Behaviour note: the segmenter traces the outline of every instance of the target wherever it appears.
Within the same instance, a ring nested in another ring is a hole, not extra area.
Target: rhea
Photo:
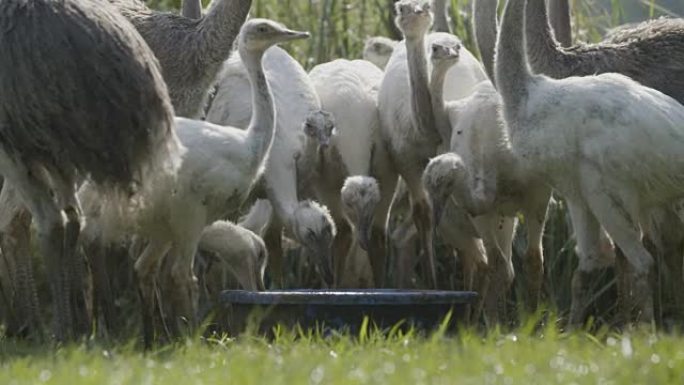
[[[428,82],[426,52],[426,43],[443,36],[459,41],[455,36],[441,33],[436,33],[425,36],[432,22],[432,15],[429,9],[429,3],[425,1],[405,0],[396,3],[397,15],[396,23],[405,35],[405,42],[396,48],[388,64],[378,97],[381,125],[381,131],[396,169],[406,183],[411,198],[412,216],[418,232],[422,250],[429,265],[431,284],[436,286],[436,275],[430,230],[431,214],[427,198],[421,182],[422,171],[430,157],[436,155],[440,143],[448,141],[452,133],[440,132],[435,124]],[[469,95],[475,85],[486,78],[479,63],[463,48],[463,60],[450,71],[451,79],[461,87],[448,88],[447,99],[457,99]]]
[[[82,270],[74,254],[81,225],[81,207],[76,194],[76,184],[87,177],[106,198],[127,207],[129,194],[137,195],[159,179],[173,174],[177,165],[179,145],[174,131],[173,112],[157,63],[146,44],[129,23],[109,5],[88,1],[7,0],[0,3],[0,27],[4,32],[0,43],[1,55],[0,98],[0,172],[18,192],[36,221],[40,248],[46,262],[53,299],[56,338],[62,340],[80,332],[75,322],[82,318],[79,302],[83,293]]]
[[[228,58],[233,48],[233,44],[247,16],[251,6],[252,0],[213,0],[205,14],[201,15],[201,5],[199,0],[184,0],[184,7],[187,17],[172,13],[152,10],[140,0],[108,0],[132,23],[145,40],[160,62],[164,79],[167,84],[176,115],[191,118],[201,118],[208,93],[222,67],[223,62]]]
[[[581,322],[585,304],[588,300],[590,283],[586,272],[592,269],[600,252],[597,239],[601,224],[625,254],[630,268],[630,276],[633,287],[628,299],[641,313],[641,319],[648,321],[653,317],[652,293],[648,278],[654,260],[641,243],[641,219],[650,209],[668,204],[684,196],[684,180],[681,171],[684,161],[681,150],[684,145],[684,107],[672,98],[622,75],[612,73],[555,80],[542,75],[532,75],[527,63],[523,26],[526,2],[522,0],[509,0],[506,5],[497,44],[496,77],[512,147],[523,168],[545,179],[567,199],[580,252],[580,261],[572,282],[573,295],[570,321],[575,324]]]
[[[648,87],[656,89],[684,104],[684,19],[680,18],[655,20],[643,23],[634,28],[624,29],[607,41],[593,45],[578,45],[568,48],[559,47],[549,26],[545,0],[530,0],[526,10],[526,33],[529,61],[532,71],[559,79],[571,76],[582,76],[612,72],[623,74]]]
[[[322,108],[335,117],[334,130],[315,130],[307,133],[307,140],[319,149],[313,162],[306,162],[310,168],[318,170],[313,185],[318,197],[331,211],[338,230],[336,241],[336,271],[345,272],[345,262],[351,243],[351,229],[355,231],[355,240],[361,248],[367,251],[373,271],[375,285],[384,286],[385,274],[385,230],[387,213],[392,199],[393,189],[385,186],[393,186],[397,176],[391,169],[391,161],[385,148],[380,131],[377,103],[377,95],[383,75],[381,71],[367,61],[339,59],[313,67],[309,75],[320,99]]]
[[[431,82],[431,96],[438,126],[449,126],[452,133],[450,148],[452,152],[433,158],[424,171],[423,181],[433,207],[433,220],[438,220],[444,206],[453,193],[456,202],[475,217],[475,223],[486,247],[489,266],[490,280],[495,286],[490,289],[487,302],[490,318],[495,317],[494,308],[495,300],[503,294],[513,280],[513,266],[511,260],[511,245],[516,214],[523,213],[528,229],[528,248],[523,261],[526,274],[528,307],[532,310],[536,308],[543,276],[542,236],[551,189],[541,180],[520,167],[512,153],[508,135],[498,117],[501,101],[491,82],[484,80],[470,97],[456,101],[445,102],[442,93],[446,71],[457,62],[459,47],[448,42],[434,41],[430,53],[432,65]],[[491,73],[493,55],[486,55],[485,47],[481,47],[485,68]],[[476,30],[482,36],[489,20],[477,19]],[[476,16],[482,16],[483,12],[478,12],[480,1],[474,4]]]
[[[264,53],[265,75],[273,89],[276,112],[276,128],[274,145],[265,166],[264,181],[264,191],[273,208],[273,217],[264,236],[270,258],[268,270],[277,286],[285,286],[282,241],[283,228],[315,258],[316,268],[327,283],[332,286],[332,245],[336,230],[327,208],[304,198],[298,190],[299,186],[297,160],[302,155],[304,144],[303,124],[310,113],[320,110],[320,102],[307,74],[298,62],[286,52],[278,47],[272,47]],[[220,76],[214,101],[207,115],[207,121],[244,128],[255,110],[245,101],[245,96],[251,93],[246,77],[250,64],[233,55],[226,63]]]
[[[247,65],[250,84],[253,88],[252,101],[254,111],[247,130],[177,117],[178,133],[186,152],[183,157],[176,182],[168,186],[160,185],[151,193],[153,203],[149,209],[135,213],[137,233],[149,242],[135,263],[135,270],[141,286],[146,344],[151,343],[155,300],[155,279],[162,259],[166,254],[169,259],[171,285],[163,297],[168,299],[174,321],[172,326],[176,332],[183,325],[180,320],[185,319],[193,325],[195,320],[197,287],[192,267],[195,253],[205,227],[217,220],[234,214],[246,199],[252,187],[263,171],[265,163],[272,146],[275,128],[275,110],[271,89],[263,71],[262,60],[265,51],[274,44],[308,37],[308,33],[289,30],[280,24],[264,19],[252,19],[243,25],[238,44],[238,50],[242,59]],[[104,218],[108,219],[111,213],[105,212]]]
[[[363,59],[372,63],[382,70],[384,70],[390,58],[395,47],[398,43],[397,41],[381,36],[375,36],[366,39],[363,51]]]

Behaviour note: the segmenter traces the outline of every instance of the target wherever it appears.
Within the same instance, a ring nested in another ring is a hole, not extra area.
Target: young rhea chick
[[[433,214],[434,223],[439,224],[446,205],[451,195],[454,194],[457,202],[468,202],[470,195],[466,190],[466,186],[467,170],[462,158],[458,155],[454,153],[448,152],[434,158],[427,165],[423,174],[422,180],[431,202]],[[467,203],[464,203],[466,207],[471,206]]]
[[[381,198],[379,186],[375,178],[367,176],[351,176],[346,179],[341,191],[341,198],[346,215],[349,221],[354,225],[359,243],[364,250],[368,250],[369,246],[375,209]]]
[[[211,294],[216,294],[225,287],[225,276],[228,272],[235,278],[242,288],[253,291],[265,289],[263,278],[267,262],[268,254],[263,240],[253,232],[233,223],[226,221],[218,221],[204,228],[198,247],[198,251],[213,256],[218,265],[207,268],[207,275],[206,286]]]
[[[383,36],[374,36],[366,39],[363,52],[363,59],[375,64],[379,68],[384,70],[398,42]]]
[[[543,260],[541,241],[550,191],[543,180],[520,168],[513,155],[507,133],[498,118],[501,101],[490,81],[482,82],[471,96],[462,100],[445,102],[441,91],[447,71],[458,61],[458,46],[446,41],[434,41],[430,50],[432,66],[431,93],[436,122],[442,131],[452,131],[450,150],[458,156],[444,154],[432,159],[424,172],[423,181],[433,205],[434,212],[438,215],[453,192],[455,201],[475,217],[478,230],[487,250],[491,280],[497,284],[491,294],[490,305],[494,301],[497,291],[503,296],[507,286],[504,282],[513,282],[513,270],[510,252],[513,227],[507,232],[503,232],[499,222],[507,218],[511,224],[519,212],[524,214],[528,228],[528,248],[524,258],[530,311],[536,308],[543,277]]]

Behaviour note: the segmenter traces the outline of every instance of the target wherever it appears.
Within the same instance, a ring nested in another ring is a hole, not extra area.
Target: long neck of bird
[[[498,28],[497,23],[497,10],[498,0],[475,0],[473,3],[474,27],[475,38],[486,73],[492,82],[495,83],[494,68],[494,57],[496,46],[497,32]]]
[[[273,140],[275,128],[275,116],[276,112],[270,88],[265,76],[263,69],[262,59],[264,54],[262,51],[251,51],[247,52],[241,51],[240,54],[248,74],[252,92],[252,116],[247,131],[248,145],[252,148],[255,159],[260,164],[266,155],[270,147]]]
[[[497,58],[495,67],[496,75],[496,83],[504,104],[504,111],[506,115],[511,117],[515,116],[526,101],[527,97],[529,84],[532,76],[528,67],[525,48],[525,37],[523,33],[523,26],[525,14],[525,0],[507,0],[497,44]],[[543,0],[531,0],[535,1],[545,1]]]
[[[300,160],[298,160],[297,173],[297,182],[298,186],[311,186],[314,184],[316,176],[319,174],[319,170],[324,166],[325,160],[325,155],[323,151],[319,151],[319,141],[315,138],[307,135],[305,138],[305,145]]]
[[[406,38],[406,44],[409,76],[410,94],[413,121],[416,126],[418,131],[430,138],[440,141],[439,134],[436,130],[433,110],[428,80],[428,74],[424,38],[426,37],[422,33],[419,37]],[[447,141],[449,139],[441,138],[441,140]]]
[[[549,0],[549,18],[556,38],[562,47],[570,47],[572,43],[572,38],[571,23],[569,1],[567,0]]]
[[[530,65],[534,73],[539,73],[548,75],[555,78],[559,78],[566,77],[568,70],[563,63],[570,57],[559,47],[548,20],[547,11],[545,0],[529,0],[526,11],[526,22],[525,22],[527,45],[527,53]]]
[[[198,39],[199,51],[204,59],[212,63],[221,64],[229,55],[233,47],[233,43],[239,33],[240,29],[246,18],[251,7],[252,0],[214,0],[208,10],[201,22],[199,27],[200,39]]]
[[[451,130],[452,130],[447,109],[443,95],[444,82],[448,71],[451,66],[446,64],[438,63],[433,63],[430,81],[431,100],[434,113],[435,124],[442,138],[451,138]]]
[[[437,32],[444,32],[449,33],[451,32],[450,27],[447,4],[447,0],[432,0],[432,6],[434,13],[433,31]]]
[[[187,18],[194,19],[200,19],[202,16],[201,11],[202,13],[202,7],[201,0],[183,0],[182,3],[181,15]]]

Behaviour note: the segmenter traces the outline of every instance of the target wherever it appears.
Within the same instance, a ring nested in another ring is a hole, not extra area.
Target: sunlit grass
[[[595,336],[583,333],[561,334],[550,326],[539,333],[531,324],[512,334],[494,331],[485,336],[473,331],[465,331],[456,336],[446,337],[440,333],[425,337],[417,333],[396,331],[388,336],[366,328],[358,336],[334,335],[324,338],[314,333],[280,332],[274,341],[270,341],[257,337],[193,339],[185,343],[147,353],[140,352],[131,344],[110,349],[98,345],[55,348],[18,347],[7,341],[0,345],[0,383],[5,384],[208,384],[361,384],[542,384],[565,383],[618,384],[656,384],[681,383],[684,378],[684,341],[680,337],[639,332],[617,335],[606,333]]]

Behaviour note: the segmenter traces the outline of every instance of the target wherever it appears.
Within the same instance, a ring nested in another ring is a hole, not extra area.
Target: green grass
[[[32,348],[20,347],[5,340],[0,346],[0,384],[8,384],[165,384],[362,384],[572,384],[675,384],[684,382],[684,340],[679,337],[638,332],[596,337],[582,333],[558,334],[550,327],[543,332],[532,335],[523,329],[516,334],[493,332],[486,338],[474,332],[466,332],[454,337],[433,336],[421,337],[411,333],[384,337],[377,333],[369,333],[363,338],[344,336],[295,338],[291,335],[283,335],[271,342],[253,336],[236,339],[205,340],[195,339],[185,344],[145,354],[129,346],[107,349],[100,347]]]

